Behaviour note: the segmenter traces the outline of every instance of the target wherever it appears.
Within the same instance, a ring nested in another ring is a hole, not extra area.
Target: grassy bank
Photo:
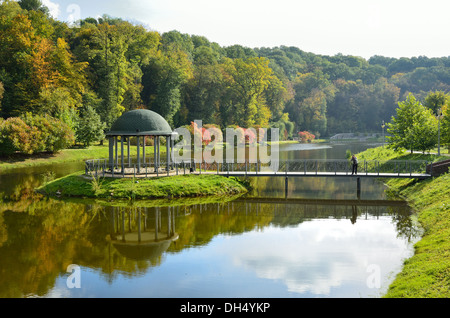
[[[4,158],[0,158],[0,172],[12,169],[59,163],[81,161],[89,159],[97,159],[108,158],[109,154],[108,142],[107,139],[103,145],[96,145],[85,148],[80,148],[66,149],[54,154],[45,153],[33,155],[22,155],[18,154]],[[137,156],[137,148],[133,145],[130,149],[131,156]],[[146,149],[146,154],[153,154],[153,147],[149,145]],[[165,154],[165,147],[162,147],[161,154]]]
[[[389,287],[385,297],[390,298],[446,298],[450,296],[450,180],[450,174],[445,174],[438,177],[421,181],[416,181],[412,179],[390,179],[385,181],[391,192],[407,200],[417,213],[418,219],[424,231],[421,240],[415,244],[414,256],[404,262],[403,268]],[[421,160],[438,161],[449,158],[441,156],[422,154],[398,153],[385,148],[374,148],[359,154],[359,159],[374,160],[378,159],[389,160]]]
[[[215,175],[183,175],[175,176],[143,179],[123,178],[110,178],[88,179],[83,176],[83,172],[78,172],[55,180],[37,189],[37,192],[51,196],[66,197],[75,197],[121,199],[140,199],[193,197],[208,196],[227,196],[245,193],[248,190],[242,181],[235,178],[231,178]]]

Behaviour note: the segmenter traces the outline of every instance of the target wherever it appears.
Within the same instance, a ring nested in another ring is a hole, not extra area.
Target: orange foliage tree
[[[315,139],[315,135],[307,131],[302,131],[298,133],[299,138],[302,143],[309,143],[313,140]]]

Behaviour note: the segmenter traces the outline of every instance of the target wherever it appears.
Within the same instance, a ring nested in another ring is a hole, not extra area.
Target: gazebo
[[[157,173],[161,163],[160,152],[160,137],[164,137],[166,141],[166,171],[168,175],[171,168],[171,156],[173,159],[174,140],[177,135],[163,117],[155,112],[145,109],[137,109],[125,113],[115,121],[110,130],[106,135],[109,140],[109,154],[108,167],[112,175],[116,173],[121,175],[130,174],[139,175],[144,171],[140,169],[145,167],[145,173],[148,172],[147,168],[153,166],[155,174]],[[151,163],[151,158],[146,159],[146,137],[154,137],[154,156],[153,165]],[[136,163],[132,165],[130,154],[130,138],[136,137],[137,156]],[[124,152],[125,143],[127,148],[126,159]],[[120,144],[120,156],[119,153],[119,142]]]

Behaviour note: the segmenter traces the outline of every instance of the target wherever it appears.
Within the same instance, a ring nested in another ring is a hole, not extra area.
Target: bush
[[[21,117],[12,117],[5,120],[0,119],[0,155],[9,155],[18,152],[24,154],[33,154],[43,152],[55,152],[70,147],[74,142],[74,136],[73,132],[67,125],[56,119],[48,116],[37,116],[28,113]]]
[[[307,131],[302,131],[298,133],[299,138],[302,143],[310,143],[315,139],[315,135]]]
[[[52,152],[57,152],[63,149],[68,148],[74,144],[75,140],[75,136],[73,130],[66,124],[56,119],[52,118],[53,123],[52,128],[53,126],[53,135],[55,137],[52,143],[48,145],[47,151]]]
[[[16,152],[20,152],[26,154],[31,154],[35,152],[36,146],[36,142],[39,138],[39,132],[37,128],[28,126],[22,119],[16,117],[14,118],[9,118],[0,122],[0,154],[5,155],[12,154]]]
[[[68,125],[57,119],[49,116],[32,115],[29,112],[22,117],[25,123],[32,127],[35,127],[40,132],[39,136],[35,141],[34,153],[43,152],[49,152],[53,153],[69,147],[73,145],[75,140],[74,132],[72,130]]]

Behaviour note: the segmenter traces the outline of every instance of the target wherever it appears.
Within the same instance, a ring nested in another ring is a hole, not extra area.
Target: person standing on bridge
[[[355,174],[357,174],[358,162],[358,160],[355,155],[352,155],[351,159],[352,165],[352,175]]]

